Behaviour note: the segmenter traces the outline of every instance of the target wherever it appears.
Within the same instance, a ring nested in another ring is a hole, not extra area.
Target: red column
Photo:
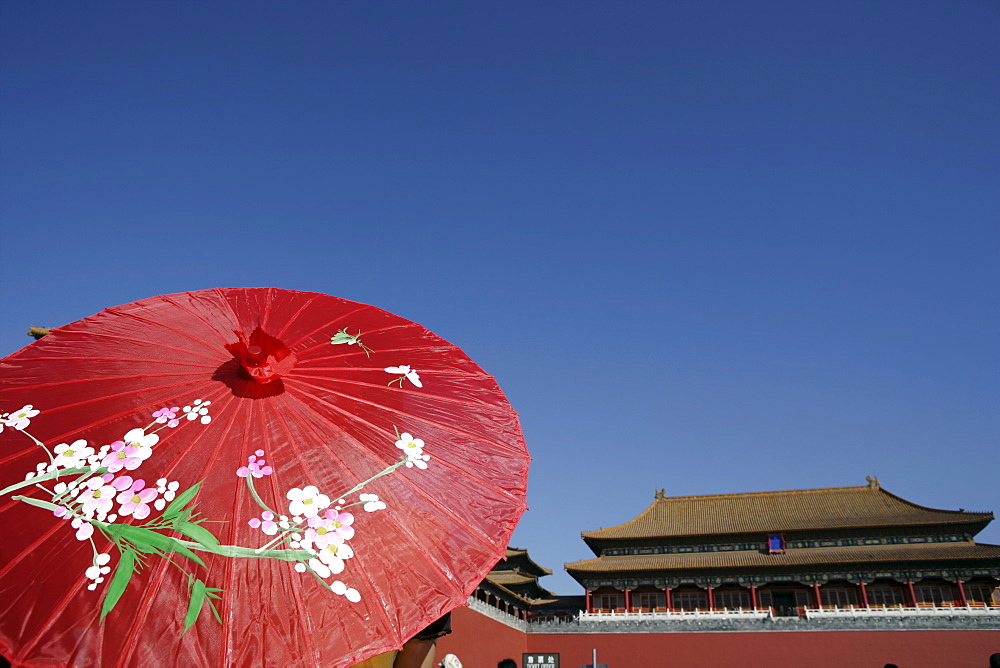
[[[752,606],[753,610],[757,610],[758,608],[757,589],[755,585],[751,585],[750,588]]]
[[[859,582],[859,586],[861,597],[862,605],[866,608],[870,607],[867,596],[866,585],[863,580]]]
[[[668,612],[672,610],[672,602],[671,589],[668,585],[665,589],[665,606]]]
[[[910,597],[910,603],[911,607],[917,607],[917,602],[914,588],[912,580],[908,578],[906,583],[908,592]]]
[[[630,612],[631,610],[630,593],[628,587],[624,588],[624,592],[625,608],[626,612]]]
[[[715,610],[714,603],[713,589],[710,585],[707,589],[707,594],[709,610]]]
[[[816,601],[816,609],[822,609],[822,601],[820,591],[820,586],[818,582],[814,582],[814,593]]]
[[[587,613],[591,612],[591,594],[589,589],[585,589],[585,608]]]
[[[963,584],[960,578],[956,578],[957,588],[958,586],[959,597],[960,603],[962,607],[968,606],[968,599],[967,599]]]

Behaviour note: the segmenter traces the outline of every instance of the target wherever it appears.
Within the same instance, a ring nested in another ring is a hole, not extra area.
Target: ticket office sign
[[[559,653],[524,653],[522,656],[522,668],[559,668]]]

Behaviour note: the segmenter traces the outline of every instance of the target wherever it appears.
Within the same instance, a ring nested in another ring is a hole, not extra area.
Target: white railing
[[[527,627],[527,622],[513,615],[488,604],[472,596],[467,601],[469,608],[478,612],[496,621],[515,629],[525,631]]]
[[[826,608],[822,609],[806,608],[805,612],[806,618],[842,618],[853,617],[858,618],[881,617],[919,616],[988,616],[993,615],[1000,616],[1000,608],[996,607],[970,606],[949,606],[937,607],[925,606],[915,607],[893,606],[833,608]]]
[[[657,620],[698,619],[765,619],[771,615],[770,609],[728,609],[724,610],[681,610],[650,612],[619,611],[597,612],[590,612],[582,611],[579,615],[579,620],[600,621],[618,621],[631,620],[640,621]]]

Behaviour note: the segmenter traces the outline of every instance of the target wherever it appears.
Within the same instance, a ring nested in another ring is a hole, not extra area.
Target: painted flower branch
[[[0,432],[7,426],[25,435],[44,450],[48,458],[25,476],[25,480],[0,490],[0,496],[23,491],[12,499],[46,510],[70,524],[77,540],[91,542],[92,559],[84,574],[91,592],[106,581],[111,573],[113,557],[110,552],[97,552],[95,532],[107,537],[117,553],[117,566],[107,585],[101,608],[101,620],[115,607],[134,575],[148,565],[150,558],[160,558],[181,571],[187,579],[190,599],[184,620],[185,630],[195,623],[206,603],[216,618],[221,619],[213,601],[219,599],[223,590],[210,587],[190,569],[207,567],[197,552],[216,554],[231,558],[261,558],[292,562],[296,571],[313,575],[325,588],[354,602],[360,601],[360,592],[339,580],[328,583],[327,579],[342,572],[355,553],[348,542],[355,536],[354,515],[348,510],[360,506],[368,513],[387,508],[376,494],[361,493],[351,504],[346,500],[370,483],[403,467],[426,469],[429,456],[423,452],[423,441],[397,431],[396,447],[402,451],[400,460],[369,479],[334,497],[340,499],[335,504],[314,485],[286,490],[287,515],[277,513],[264,502],[252,481],[273,474],[274,470],[264,459],[264,450],[257,450],[235,474],[245,479],[252,498],[262,509],[260,516],[250,519],[247,524],[274,538],[259,548],[223,544],[205,527],[194,502],[202,483],[198,482],[180,492],[180,482],[160,478],[153,486],[131,476],[150,456],[162,430],[176,428],[186,420],[209,424],[208,402],[199,400],[183,408],[164,408],[152,413],[153,421],[144,428],[130,430],[122,439],[95,449],[82,439],[50,449],[26,430],[39,411],[29,405],[10,415],[0,415]]]
[[[332,496],[323,493],[314,485],[292,488],[286,491],[287,514],[277,513],[262,500],[254,485],[253,480],[272,475],[274,469],[266,463],[264,450],[258,450],[248,457],[247,465],[239,468],[235,475],[244,479],[252,497],[262,510],[260,516],[249,519],[247,524],[273,539],[255,551],[259,554],[282,545],[298,557],[294,569],[301,573],[311,573],[327,589],[354,602],[360,601],[360,593],[340,580],[326,581],[345,570],[347,561],[355,555],[349,541],[355,536],[354,515],[347,510],[361,506],[364,512],[374,512],[386,509],[386,504],[375,494],[361,493],[353,503],[347,500],[378,478],[388,475],[403,466],[426,469],[429,456],[423,452],[424,442],[406,433],[400,434],[397,429],[396,447],[403,451],[400,460],[345,492]]]
[[[162,408],[152,414],[153,421],[143,428],[132,429],[121,439],[94,449],[83,439],[49,448],[27,431],[31,419],[40,413],[31,404],[14,413],[0,416],[0,430],[9,427],[24,434],[44,450],[48,458],[25,476],[25,480],[0,490],[0,496],[23,490],[32,493],[15,495],[13,499],[51,512],[57,517],[70,523],[77,540],[90,542],[92,550],[91,565],[84,570],[89,590],[94,591],[110,575],[112,556],[107,552],[98,552],[94,538],[95,531],[108,538],[118,554],[118,563],[102,602],[101,620],[114,608],[132,577],[153,556],[162,558],[186,574],[192,594],[192,607],[197,603],[197,611],[189,610],[186,627],[193,623],[207,598],[218,598],[218,590],[209,588],[189,570],[188,561],[204,568],[204,562],[192,551],[193,547],[209,550],[219,547],[219,541],[201,524],[206,521],[198,517],[193,501],[199,489],[200,482],[179,493],[180,482],[161,478],[151,485],[124,472],[133,472],[147,460],[160,439],[159,431],[175,428],[185,421],[207,425],[211,420],[208,401],[195,400],[191,406]],[[145,522],[126,524],[126,518]],[[174,535],[193,539],[193,545]]]

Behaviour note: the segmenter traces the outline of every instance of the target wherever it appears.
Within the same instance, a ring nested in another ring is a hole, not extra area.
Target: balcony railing
[[[970,602],[967,606],[920,604],[916,607],[904,606],[839,607],[825,606],[821,609],[811,608],[791,608],[795,613],[783,616],[804,617],[808,619],[833,618],[857,618],[919,616],[1000,616],[1000,604],[989,604]],[[626,621],[698,619],[760,619],[780,617],[783,611],[769,608],[754,609],[691,610],[671,610],[633,611],[601,609],[579,613],[578,619],[590,621]]]
[[[645,620],[712,618],[719,619],[763,619],[772,615],[770,609],[733,609],[711,610],[704,609],[690,610],[667,610],[646,611],[602,610],[598,609],[591,612],[582,611],[578,618],[582,620],[602,621]]]
[[[1000,615],[1000,606],[980,603],[971,603],[967,606],[920,604],[916,607],[896,606],[849,607],[843,608],[825,606],[821,609],[811,608],[805,608],[805,618],[885,617],[912,616],[981,616]]]

